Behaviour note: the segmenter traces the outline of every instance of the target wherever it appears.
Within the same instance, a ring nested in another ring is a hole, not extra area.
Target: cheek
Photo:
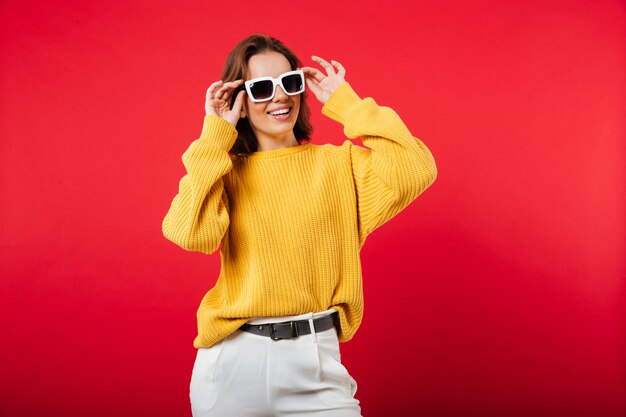
[[[255,103],[254,103],[249,100],[248,99],[245,107],[246,109],[246,114],[250,122],[254,124],[255,121],[259,121],[265,114],[265,106]]]
[[[301,103],[301,96],[300,94],[294,102],[294,107],[297,109],[296,116],[299,116],[300,107]]]

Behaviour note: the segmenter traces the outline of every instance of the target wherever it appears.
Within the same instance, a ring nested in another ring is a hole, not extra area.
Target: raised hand
[[[207,90],[205,105],[205,110],[207,115],[216,115],[224,119],[235,127],[241,115],[245,90],[240,91],[236,97],[232,110],[230,109],[231,93],[242,84],[244,80],[240,79],[230,82],[217,81],[211,84]]]
[[[331,60],[332,65],[325,60],[316,56],[312,56],[312,60],[316,62],[326,70],[326,75],[319,70],[311,67],[303,67],[302,69],[305,75],[305,79],[308,87],[321,103],[325,103],[332,94],[339,86],[345,82],[345,69],[338,61]]]

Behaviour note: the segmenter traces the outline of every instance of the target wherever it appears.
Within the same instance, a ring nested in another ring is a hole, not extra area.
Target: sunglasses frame
[[[258,103],[272,100],[275,96],[276,92],[276,88],[279,84],[286,95],[292,96],[300,94],[305,91],[305,84],[306,86],[303,70],[295,70],[293,71],[286,72],[280,75],[276,78],[269,76],[260,77],[249,80],[244,83],[247,94],[251,101]],[[255,83],[261,82],[262,81],[271,81],[273,84],[273,91],[270,97],[262,99],[256,99],[251,92],[251,85]],[[287,92],[283,84],[283,79],[288,76],[294,75],[296,74],[301,76],[302,82],[302,89],[294,93]]]

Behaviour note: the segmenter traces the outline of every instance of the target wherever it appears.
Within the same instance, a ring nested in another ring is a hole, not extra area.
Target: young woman
[[[204,124],[200,138],[194,141],[181,158],[187,170],[162,225],[164,235],[182,248],[209,254],[221,248],[221,271],[216,284],[204,297],[197,312],[198,334],[193,343],[198,351],[191,378],[190,394],[193,416],[360,416],[359,401],[354,398],[356,384],[340,361],[339,341],[350,341],[362,321],[363,299],[359,251],[370,233],[402,210],[434,181],[437,171],[432,155],[421,141],[413,137],[393,110],[378,106],[372,98],[361,99],[344,79],[346,72],[340,63],[311,57],[323,70],[303,66],[293,53],[278,40],[255,34],[240,42],[230,53],[221,79],[207,89]],[[305,86],[324,105],[321,113],[342,124],[348,139],[362,138],[365,148],[346,140],[341,146],[311,144]]]

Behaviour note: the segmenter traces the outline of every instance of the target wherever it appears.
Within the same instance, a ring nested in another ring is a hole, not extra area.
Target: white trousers
[[[269,337],[256,335],[239,330],[210,348],[198,348],[190,385],[190,397],[193,417],[245,417],[249,416],[268,417],[297,416],[361,417],[359,402],[354,396],[358,386],[341,362],[336,328],[325,331],[303,335],[293,339],[273,340]],[[312,319],[335,311],[328,310],[324,312],[285,317],[258,318],[248,321],[253,324]]]

